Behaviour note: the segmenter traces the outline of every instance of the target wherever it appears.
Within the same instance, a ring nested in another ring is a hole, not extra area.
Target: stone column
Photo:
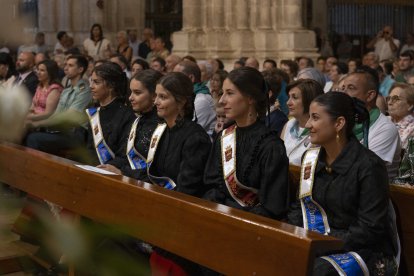
[[[72,11],[71,7],[72,5],[72,0],[59,0],[57,3],[57,11],[59,11],[60,12],[56,12],[58,19],[58,31],[62,30],[67,31],[72,31],[71,21]]]
[[[248,0],[237,0],[235,8],[236,10],[235,17],[236,15],[236,26],[238,30],[248,30],[250,26],[249,25],[250,21],[248,20],[250,19],[249,14],[249,5]]]
[[[271,11],[271,0],[259,0],[257,4],[257,9],[258,13],[257,14],[258,18],[257,23],[257,28],[260,29],[264,30],[268,30],[272,28]]]
[[[279,22],[281,26],[281,28],[286,29],[299,29],[303,27],[302,18],[302,0],[281,0],[281,3],[279,16],[281,20]]]
[[[214,0],[212,1],[213,5],[212,9],[213,11],[213,16],[212,25],[213,29],[220,30],[221,30],[225,29],[226,25],[225,14],[225,8],[224,1],[226,0]]]
[[[201,5],[201,0],[183,0],[183,31],[197,30],[201,30],[202,28],[203,19]]]

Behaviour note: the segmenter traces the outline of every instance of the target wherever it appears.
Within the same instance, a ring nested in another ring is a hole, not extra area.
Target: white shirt
[[[294,165],[301,166],[301,161],[303,153],[311,146],[309,134],[305,135],[301,137],[300,134],[302,134],[305,129],[299,127],[296,119],[290,119],[287,123],[285,129],[284,135],[282,138],[284,141],[285,146],[287,155],[289,159],[289,163]],[[294,127],[298,127],[296,132],[293,129]]]
[[[395,58],[395,55],[397,51],[393,52],[390,45],[390,42],[385,40],[384,38],[380,38],[375,44],[375,52],[379,57],[379,61],[381,61],[387,59],[391,59]],[[393,38],[393,40],[394,44],[397,46],[397,50],[400,46],[400,41],[397,39]]]
[[[196,95],[194,103],[195,111],[195,118],[197,119],[197,123],[203,127],[206,132],[210,135],[213,133],[216,121],[216,117],[215,106],[212,96],[209,94],[204,94],[200,93]]]
[[[85,52],[90,56],[96,61],[102,59],[107,59],[107,50],[111,48],[111,44],[109,40],[105,38],[97,43],[95,45],[95,42],[89,38],[88,38],[84,40],[83,45]]]
[[[368,148],[379,156],[383,160],[385,161],[387,167],[388,175],[390,179],[397,176],[400,161],[401,149],[401,144],[399,134],[397,129],[390,119],[381,113],[378,118],[376,122],[369,128],[368,143]]]

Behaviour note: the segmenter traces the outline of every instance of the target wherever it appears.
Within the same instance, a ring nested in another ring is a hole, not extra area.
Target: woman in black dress
[[[125,99],[127,92],[127,78],[120,66],[112,62],[106,62],[94,68],[91,78],[90,86],[93,100],[95,101],[95,106],[86,110],[89,120],[87,144],[90,153],[90,159],[88,163],[95,165],[101,164],[105,164],[112,160],[117,156],[125,154],[122,152],[124,141],[127,140],[129,128],[135,117],[130,107],[125,104]]]
[[[223,93],[219,102],[224,108],[227,119],[234,120],[235,124],[223,130],[215,141],[206,166],[204,181],[209,190],[204,196],[206,199],[232,207],[242,209],[256,214],[278,219],[283,218],[286,214],[288,203],[288,160],[283,142],[278,136],[276,132],[268,129],[260,118],[265,116],[268,104],[268,87],[262,75],[255,68],[244,67],[231,71],[223,85]]]
[[[147,171],[147,164],[146,160],[149,148],[151,136],[160,121],[157,115],[157,111],[154,104],[155,96],[155,88],[158,81],[163,75],[159,72],[151,69],[147,69],[134,75],[130,82],[131,95],[128,97],[132,108],[137,117],[131,127],[129,133],[128,139],[124,141],[123,150],[123,155],[117,156],[106,164],[99,166],[99,167],[109,171],[138,179],[145,178]]]
[[[375,154],[359,143],[352,131],[355,123],[365,122],[369,115],[362,102],[352,98],[344,93],[330,92],[317,97],[310,105],[310,118],[306,125],[310,132],[311,143],[321,146],[309,149],[305,154],[302,161],[301,180],[298,199],[292,206],[288,216],[290,223],[314,231],[336,237],[344,241],[344,247],[342,252],[333,252],[329,255],[317,258],[314,267],[314,275],[336,275],[344,272],[348,275],[376,275],[396,275],[397,267],[395,258],[398,248],[396,235],[394,233],[390,214],[394,211],[390,207],[388,193],[389,189],[387,171],[383,161]]]

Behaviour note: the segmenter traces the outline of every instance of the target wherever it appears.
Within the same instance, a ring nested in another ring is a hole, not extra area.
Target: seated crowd
[[[345,258],[360,275],[395,275],[398,270],[398,242],[388,193],[390,180],[397,176],[401,155],[414,133],[413,119],[414,91],[414,52],[408,49],[399,55],[400,71],[388,71],[386,64],[372,65],[369,52],[362,65],[350,59],[347,64],[337,61],[335,57],[319,58],[316,67],[310,58],[300,57],[295,60],[281,60],[279,70],[275,60],[265,59],[260,73],[260,63],[253,56],[235,61],[233,71],[226,72],[220,59],[197,61],[192,56],[182,57],[170,53],[162,37],[154,38],[150,29],[144,30],[144,41],[136,47],[128,43],[128,33],[119,31],[117,51],[113,50],[110,42],[103,37],[101,25],[95,24],[91,30],[91,36],[84,43],[84,54],[70,52],[65,55],[63,69],[55,60],[47,59],[36,63],[33,52],[21,51],[15,64],[9,55],[0,53],[0,65],[9,68],[0,77],[3,86],[25,85],[32,95],[32,103],[25,122],[26,134],[22,142],[25,146],[69,158],[172,190],[198,197],[266,217],[279,220],[343,240],[345,251],[317,257],[313,271],[314,275],[331,275],[351,268],[340,266]],[[157,275],[215,275],[211,271],[155,246],[150,253],[151,270]],[[288,175],[290,165],[302,166],[300,187],[294,202],[290,202]],[[57,53],[65,48],[64,36],[59,34],[63,44],[56,48]],[[389,74],[394,74],[389,85]]]

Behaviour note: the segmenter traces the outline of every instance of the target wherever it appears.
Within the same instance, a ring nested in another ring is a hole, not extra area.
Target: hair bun
[[[368,120],[369,118],[369,113],[365,106],[365,103],[357,98],[353,97],[352,98],[354,108],[355,118],[355,123],[360,124]]]

